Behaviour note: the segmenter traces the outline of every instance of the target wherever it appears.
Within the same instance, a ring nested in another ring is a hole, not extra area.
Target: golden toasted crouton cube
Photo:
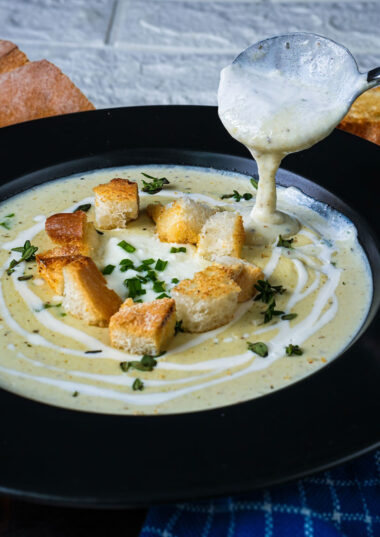
[[[208,259],[212,259],[213,256],[227,256],[240,257],[245,238],[245,234],[242,217],[238,214],[232,212],[224,211],[213,215],[207,220],[202,228],[199,238],[198,244],[197,253]]]
[[[170,298],[164,298],[145,303],[135,303],[129,298],[123,304],[118,312],[113,315],[110,321],[109,330],[112,347],[120,348],[131,353],[145,355],[143,354],[156,355],[166,349],[170,340],[174,336],[176,319],[176,308],[174,300]]]
[[[148,206],[147,212],[156,223],[156,231],[160,240],[164,242],[196,244],[203,225],[210,216],[215,213],[215,210],[202,203],[196,202],[188,198],[182,198],[163,207],[157,204]]]
[[[103,229],[108,229],[125,228],[128,222],[138,218],[139,212],[139,200],[138,187],[137,183],[125,179],[115,178],[106,184],[100,184],[93,189],[95,193],[95,216],[97,225]]]
[[[175,300],[176,304],[178,317],[182,322],[182,327],[189,332],[205,332],[224,325],[231,321],[237,306],[238,296],[241,290],[239,286],[233,280],[224,268],[217,266],[210,266],[205,269],[195,274],[193,278],[182,280],[177,286],[172,289],[172,296]]]
[[[214,262],[225,270],[239,286],[241,290],[238,297],[238,302],[244,302],[254,297],[258,293],[254,286],[260,280],[264,279],[264,274],[261,268],[244,260],[227,256],[219,256],[214,258]]]
[[[57,295],[63,295],[64,291],[64,287],[63,268],[68,264],[78,259],[80,259],[84,256],[78,255],[72,255],[63,249],[57,248],[37,255],[36,257],[38,273],[48,284]]]
[[[73,213],[58,213],[47,218],[45,225],[45,229],[48,235],[53,242],[69,249],[73,255],[78,254],[86,256],[94,256],[99,246],[99,236],[92,222],[87,222],[87,217],[85,213],[79,210]]]
[[[117,294],[106,286],[106,280],[96,266],[92,259],[87,257],[82,257],[77,259],[63,267],[64,285],[64,293],[63,306],[65,310],[73,316],[83,320],[90,325],[103,326],[107,326],[110,318],[119,308],[121,304],[121,300]]]

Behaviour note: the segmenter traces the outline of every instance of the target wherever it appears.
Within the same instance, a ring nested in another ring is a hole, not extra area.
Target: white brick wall
[[[334,2],[323,0],[318,2],[302,0],[275,1],[265,0],[80,0],[0,0],[0,38],[13,40],[33,59],[47,58],[57,64],[89,97],[97,107],[148,104],[183,103],[198,104],[215,104],[220,69],[231,61],[239,51],[255,41],[273,35],[290,31],[311,31],[329,36],[350,48],[363,71],[380,64],[380,1],[365,2],[350,0]]]

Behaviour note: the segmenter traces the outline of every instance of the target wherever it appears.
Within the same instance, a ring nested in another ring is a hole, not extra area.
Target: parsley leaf
[[[145,180],[142,181],[144,186],[143,186],[142,190],[147,193],[149,194],[153,194],[157,193],[161,191],[164,185],[169,184],[170,184],[168,180],[165,177],[161,178],[157,178],[149,175],[145,173],[142,173],[143,176],[147,178],[152,180],[151,182],[143,181]]]
[[[247,342],[248,349],[255,353],[256,354],[262,357],[267,357],[268,355],[268,348],[266,344],[262,342],[258,342],[254,343],[250,342]]]

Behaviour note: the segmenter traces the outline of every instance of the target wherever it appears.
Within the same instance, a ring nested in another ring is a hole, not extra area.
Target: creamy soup
[[[6,272],[11,260],[20,258],[20,253],[10,250],[23,245],[27,239],[42,252],[52,246],[44,230],[45,217],[57,212],[72,211],[80,205],[89,204],[88,219],[94,220],[92,187],[116,177],[128,178],[142,184],[143,172],[168,179],[170,184],[154,196],[142,192],[140,217],[121,230],[104,231],[96,262],[100,269],[112,264],[115,268],[106,278],[109,286],[125,299],[128,292],[124,284],[126,273],[120,271],[120,261],[129,257],[135,266],[144,259],[153,258],[169,262],[159,275],[167,295],[177,281],[190,277],[210,263],[198,257],[192,244],[183,245],[187,251],[171,252],[173,244],[161,243],[154,234],[154,225],[143,209],[154,201],[166,203],[183,196],[228,210],[239,211],[248,227],[256,193],[247,176],[200,168],[152,166],[100,171],[62,179],[35,188],[2,203],[0,207],[1,239],[0,348],[0,383],[4,388],[37,400],[61,406],[98,412],[131,414],[183,412],[222,406],[254,398],[285,386],[315,371],[327,363],[346,347],[360,327],[368,311],[372,290],[370,268],[357,238],[355,226],[337,212],[307,197],[294,188],[278,188],[278,208],[298,219],[300,228],[293,241],[278,247],[277,239],[269,245],[244,245],[242,257],[260,266],[271,285],[284,287],[286,292],[276,294],[276,309],[285,312],[263,323],[268,305],[259,299],[241,303],[233,320],[226,326],[201,334],[178,333],[171,342],[168,351],[157,359],[157,365],[152,371],[122,370],[120,363],[141,358],[110,347],[108,329],[89,326],[65,313],[61,306],[62,297],[56,296],[37,274],[35,262],[19,263],[10,277]],[[267,344],[268,356],[261,356],[249,349],[256,342]],[[252,199],[220,198],[233,191],[252,194]],[[148,284],[142,300],[149,301],[157,297],[158,291]],[[131,253],[123,252],[117,245],[123,239],[137,249]],[[137,377],[143,381],[143,391],[134,391],[131,386]],[[298,346],[302,354],[287,354],[288,345]]]

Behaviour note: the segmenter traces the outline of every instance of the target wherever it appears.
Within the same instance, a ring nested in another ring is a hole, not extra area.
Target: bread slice
[[[127,223],[132,220],[137,219],[139,214],[139,200],[138,187],[137,183],[125,179],[115,178],[106,184],[100,184],[93,189],[95,193],[95,216],[98,227],[105,229],[125,228]]]
[[[110,321],[109,330],[111,342],[112,346],[134,354],[141,354],[156,355],[166,349],[175,332],[176,314],[176,308],[174,300],[170,298],[160,299],[145,303],[134,303],[132,299],[128,298],[123,304],[119,311],[113,315]]]
[[[0,127],[40,118],[94,109],[93,105],[60,69],[46,60],[31,62],[11,70],[0,75]]]
[[[96,266],[91,258],[80,256],[81,257],[67,264],[63,267],[64,287],[64,298],[62,304],[65,310],[73,316],[83,320],[90,325],[102,326],[107,326],[111,317],[119,308],[121,304],[121,300],[117,294],[106,286],[106,280]]]
[[[45,229],[50,239],[55,243],[67,249],[67,253],[76,254],[80,254],[86,256],[95,256],[98,252],[100,237],[95,228],[93,222],[87,222],[87,216],[85,212],[79,210],[73,213],[58,213],[47,218],[45,225]]]
[[[244,302],[254,297],[258,293],[254,286],[258,281],[264,279],[264,274],[261,268],[245,260],[227,256],[218,256],[214,258],[214,264],[224,269],[239,286],[241,290],[238,297],[238,302]]]
[[[70,263],[83,257],[80,255],[71,255],[70,250],[69,252],[61,251],[57,247],[57,249],[50,250],[40,254],[36,255],[37,267],[39,276],[44,279],[54,292],[58,295],[64,296],[64,285],[63,268]]]
[[[197,253],[207,259],[211,259],[215,256],[225,256],[240,257],[245,238],[245,234],[242,217],[239,214],[227,211],[223,211],[213,215],[207,220],[202,228],[199,238],[198,244]]]
[[[241,289],[224,268],[217,266],[210,266],[205,269],[195,274],[193,279],[186,279],[181,281],[177,286],[172,289],[171,293],[176,303],[178,317],[182,322],[182,327],[189,332],[205,332],[224,325],[231,321],[237,306],[238,298]]]
[[[380,145],[380,87],[376,87],[364,93],[356,99],[348,113],[339,125],[338,127],[351,133],[364,138],[376,144]]]
[[[194,201],[189,198],[182,198],[163,207],[156,204],[148,206],[147,211],[156,224],[156,231],[161,242],[196,244],[203,225],[210,216],[215,213],[215,210],[204,204]]]
[[[23,65],[28,62],[27,56],[13,43],[9,41],[0,40],[0,74],[10,71],[14,69]]]

